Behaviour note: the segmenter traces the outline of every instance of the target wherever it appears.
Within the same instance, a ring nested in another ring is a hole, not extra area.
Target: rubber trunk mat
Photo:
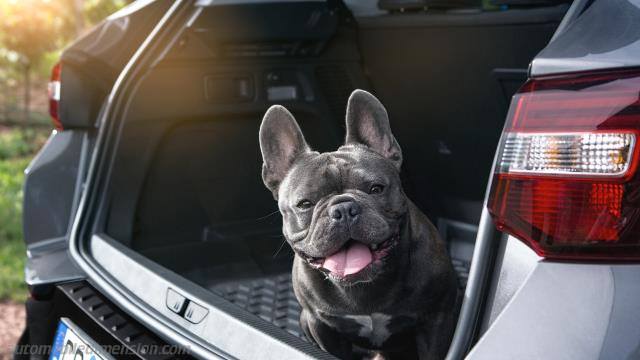
[[[243,308],[266,321],[270,322],[288,332],[296,336],[306,339],[299,325],[298,321],[301,308],[294,295],[290,273],[282,274],[212,285],[211,290],[233,303]],[[467,282],[470,264],[467,260],[451,259],[458,276],[460,289],[464,289]]]

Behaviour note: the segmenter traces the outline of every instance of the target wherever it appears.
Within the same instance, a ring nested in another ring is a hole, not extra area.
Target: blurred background
[[[48,114],[47,85],[51,70],[63,48],[95,24],[132,1],[122,0],[0,0],[0,90],[0,359],[9,359],[14,345],[24,326],[23,302],[28,297],[24,279],[25,248],[22,239],[22,186],[24,170],[53,130]]]

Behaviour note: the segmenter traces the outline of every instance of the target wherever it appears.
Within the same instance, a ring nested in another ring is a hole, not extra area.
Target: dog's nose
[[[356,202],[352,201],[347,201],[332,205],[329,210],[330,217],[335,221],[348,221],[350,222],[356,219],[361,212],[361,208]]]

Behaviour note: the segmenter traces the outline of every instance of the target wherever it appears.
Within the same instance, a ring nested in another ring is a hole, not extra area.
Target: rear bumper
[[[169,359],[174,358],[187,359],[192,358],[188,348],[177,346],[166,342],[118,308],[95,289],[85,281],[75,281],[58,285],[53,289],[48,298],[37,300],[31,298],[26,302],[27,318],[27,328],[15,351],[15,358],[47,359],[51,350],[51,346],[58,323],[61,317],[69,318],[83,330],[86,334],[111,353],[115,358],[148,359]]]

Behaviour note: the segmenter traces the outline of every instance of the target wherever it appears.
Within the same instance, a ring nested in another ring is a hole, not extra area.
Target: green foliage
[[[22,190],[23,172],[29,162],[29,158],[17,158],[19,159],[0,160],[0,300],[7,299],[18,301],[24,301],[26,294],[26,287],[24,283],[24,267],[26,254],[22,236],[22,223],[21,219],[23,194]]]
[[[89,23],[93,24],[97,23],[101,21],[108,16],[125,6],[129,2],[122,0],[85,0],[84,9],[85,16],[85,20]]]
[[[24,0],[14,1],[0,0],[0,13],[3,19],[0,23],[0,47],[18,54],[23,62],[35,65],[48,53],[60,49],[77,37],[86,29],[101,21],[109,15],[125,6],[130,1],[122,0]]]
[[[27,288],[24,279],[24,272],[26,252],[24,242],[20,239],[12,239],[10,240],[0,240],[2,243],[0,246],[0,301],[8,300],[16,302],[24,302],[27,296]]]
[[[0,300],[24,301],[26,294],[26,287],[24,283],[24,269],[26,254],[23,238],[22,225],[22,210],[24,171],[34,153],[42,146],[48,135],[48,130],[20,129],[13,129],[9,130],[3,129],[0,133]]]
[[[35,99],[46,97],[46,86],[52,66],[59,58],[60,51],[72,41],[81,36],[91,27],[127,4],[131,0],[0,0],[0,14],[2,18],[0,22],[0,120],[14,124],[20,118],[27,124],[32,118],[31,109],[38,113],[46,113],[46,102]],[[34,98],[32,102],[32,87]]]
[[[28,157],[36,153],[38,149],[40,149],[46,140],[46,138],[48,131],[30,128],[24,129],[15,129],[11,131],[6,131],[0,132],[0,160],[8,160],[16,158]]]
[[[39,62],[47,52],[54,50],[57,46],[56,41],[60,38],[63,21],[55,12],[49,10],[53,9],[49,1],[41,0],[22,0],[8,3],[0,3],[0,11],[3,15],[3,20],[0,24],[0,31],[3,47],[19,55],[23,65],[29,66]]]

